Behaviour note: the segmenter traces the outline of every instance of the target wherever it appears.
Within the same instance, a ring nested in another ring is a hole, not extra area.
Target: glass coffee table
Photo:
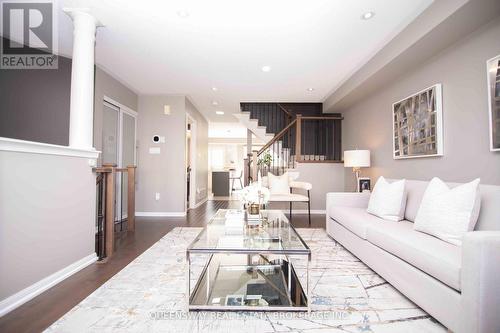
[[[250,226],[246,220],[244,211],[234,210],[219,210],[189,246],[186,251],[187,267],[187,298],[189,310],[227,310],[246,311],[250,310],[269,311],[310,311],[309,300],[309,266],[311,258],[311,251],[283,213],[278,210],[261,211],[263,221],[261,226]],[[204,254],[208,258],[195,285],[191,288],[191,257],[196,254]],[[290,260],[291,256],[305,256],[306,266],[306,285],[304,289]]]

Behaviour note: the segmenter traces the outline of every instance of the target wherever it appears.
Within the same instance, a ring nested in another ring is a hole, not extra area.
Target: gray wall
[[[37,154],[0,151],[0,299],[2,300],[81,259],[94,253],[95,209],[95,176],[88,164],[88,159],[84,158]]]
[[[464,182],[480,176],[482,183],[500,185],[500,153],[489,152],[489,135],[486,72],[486,60],[500,54],[500,19],[496,19],[427,61],[412,72],[402,73],[398,80],[390,86],[384,86],[372,95],[360,101],[343,112],[345,119],[343,123],[343,149],[370,149],[372,153],[372,167],[362,171],[364,176],[370,176],[374,181],[380,174],[391,178],[428,179],[437,176],[446,181]],[[398,160],[392,160],[392,138],[391,107],[394,102],[436,83],[442,83],[443,93],[444,156],[440,157]],[[351,173],[345,172],[346,190],[355,189],[355,181]]]
[[[0,69],[0,137],[4,137],[62,145],[68,145],[69,139],[69,117],[71,70],[71,58],[59,57],[58,70],[12,70]]]
[[[67,146],[69,141],[70,94],[71,78],[71,59],[59,55],[58,70],[10,70],[0,69],[0,137],[5,137]],[[138,97],[135,92],[96,66],[95,77],[94,120],[94,146],[97,150],[101,150],[102,142],[102,115],[103,99],[105,95],[122,104],[136,111],[138,107]]]
[[[145,95],[139,97],[138,134],[138,171],[136,205],[136,212],[185,212],[185,203],[184,199],[186,194],[185,183],[185,129],[186,123],[185,96],[163,95]],[[153,135],[165,136],[166,142],[155,144],[151,139]],[[162,152],[157,155],[148,153],[150,147],[159,147]],[[164,115],[164,105],[170,105],[171,115]],[[156,201],[155,196],[156,192],[160,193],[160,200]]]
[[[94,147],[98,150],[102,150],[102,135],[103,113],[103,109],[104,95],[135,111],[138,111],[138,95],[132,90],[120,82],[98,67],[96,67],[95,78],[94,115]]]
[[[196,145],[197,149],[196,156],[196,203],[199,203],[207,198],[208,189],[208,122],[191,102],[186,97],[186,111],[196,122]]]

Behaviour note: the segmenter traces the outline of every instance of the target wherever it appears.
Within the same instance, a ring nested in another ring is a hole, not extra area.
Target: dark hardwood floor
[[[91,265],[58,284],[15,310],[0,318],[0,332],[4,333],[41,332],[75,306],[142,253],[175,227],[200,227],[206,224],[216,211],[223,208],[237,208],[237,202],[225,201],[209,201],[196,209],[189,211],[186,217],[179,218],[153,217],[149,218],[141,217],[136,218],[136,232],[116,232],[116,253],[105,263],[96,263]],[[309,227],[307,215],[294,215],[292,223],[296,227]],[[325,228],[325,215],[312,215],[311,228]]]

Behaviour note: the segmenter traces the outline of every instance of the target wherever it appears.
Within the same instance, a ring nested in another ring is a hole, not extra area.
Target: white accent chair
[[[292,203],[307,203],[308,211],[308,221],[311,226],[311,218],[310,207],[311,205],[310,192],[312,189],[312,185],[311,183],[293,180],[289,181],[290,190],[290,194],[271,194],[269,202],[289,202],[289,209],[290,223],[292,220]],[[263,176],[263,186],[268,187],[268,178]],[[300,190],[307,193],[307,195],[293,192],[295,190]]]
[[[386,221],[366,212],[371,193],[327,193],[327,204],[326,227],[328,235],[337,241],[407,297],[448,328],[457,333],[500,332],[500,317],[498,313],[500,306],[500,186],[480,185],[481,207],[479,218],[474,231],[466,233],[461,247],[451,244],[430,235],[413,230],[413,224],[428,182],[424,181],[406,180],[407,199],[404,220],[399,222]],[[460,184],[447,183],[451,188]]]

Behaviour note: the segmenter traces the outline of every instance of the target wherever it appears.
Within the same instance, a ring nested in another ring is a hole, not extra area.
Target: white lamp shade
[[[368,150],[346,150],[348,151],[344,151],[344,166],[347,167],[352,167],[356,168],[365,167],[370,167],[370,151]]]

